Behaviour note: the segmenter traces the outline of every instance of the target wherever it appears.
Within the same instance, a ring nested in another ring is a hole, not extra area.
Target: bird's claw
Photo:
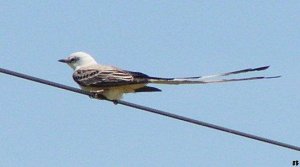
[[[90,98],[95,99],[105,100],[107,98],[105,97],[101,94],[94,92],[92,92],[89,96]]]
[[[89,98],[90,96],[91,99],[106,100],[113,102],[115,105],[119,104],[119,101],[117,100],[113,100],[107,99],[104,95],[99,92],[90,92]]]

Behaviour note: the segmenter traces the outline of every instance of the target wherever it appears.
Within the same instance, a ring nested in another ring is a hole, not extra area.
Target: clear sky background
[[[126,95],[124,100],[160,109],[177,114],[300,146],[300,97],[299,93],[300,49],[300,1],[134,1],[34,1],[0,1],[0,55],[1,67],[17,71],[72,86],[77,87],[71,76],[72,69],[56,61],[76,51],[86,51],[95,57],[99,63],[115,65],[127,70],[140,71],[153,76],[168,77],[197,76],[266,65],[271,65],[270,70],[242,76],[265,75],[283,75],[280,79],[221,84],[172,86],[156,85],[164,91],[160,93],[146,93]],[[5,75],[0,74],[0,166],[7,167],[29,166],[34,167],[69,167],[112,166],[135,167],[174,166],[292,166],[292,160],[300,160],[299,152],[190,124],[103,101],[97,101],[81,95]]]

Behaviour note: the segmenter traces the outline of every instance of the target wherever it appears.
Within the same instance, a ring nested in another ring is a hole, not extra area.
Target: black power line
[[[293,145],[273,140],[258,136],[243,132],[231,129],[216,125],[197,120],[190,118],[163,111],[140,105],[139,105],[121,100],[116,100],[116,101],[105,99],[106,100],[113,102],[116,104],[120,104],[126,106],[134,108],[153,113],[161,115],[175,119],[194,124],[207,127],[229,133],[248,138],[275,145],[295,150],[300,151],[300,147]],[[95,94],[90,92],[84,91],[80,89],[53,82],[35,77],[20,73],[1,68],[0,67],[0,72],[3,73],[17,77],[29,80],[40,83],[59,88],[77,93],[90,96],[94,96]],[[102,98],[106,98],[104,97],[99,97]]]

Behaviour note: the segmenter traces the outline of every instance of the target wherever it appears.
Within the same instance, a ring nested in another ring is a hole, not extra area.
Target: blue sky
[[[177,114],[300,146],[299,137],[300,115],[299,74],[300,68],[299,64],[300,24],[299,15],[300,5],[299,1],[163,1],[65,1],[61,2],[41,1],[2,1],[0,7],[1,16],[0,43],[1,67],[25,73],[72,86],[77,86],[72,79],[72,72],[70,68],[56,61],[76,51],[84,51],[93,55],[99,63],[115,65],[124,69],[143,72],[150,75],[163,77],[203,75],[271,64],[271,69],[256,75],[283,75],[281,79],[221,84],[172,86],[156,85],[164,91],[157,93],[125,95],[124,100],[160,109]],[[0,74],[1,87],[0,106],[0,166],[10,167],[25,166],[82,166],[175,166],[291,166],[292,160],[300,160],[298,152],[171,119],[103,101],[97,101],[81,95]]]

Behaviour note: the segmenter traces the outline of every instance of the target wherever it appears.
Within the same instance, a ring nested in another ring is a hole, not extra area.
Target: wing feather
[[[144,83],[148,83],[148,79],[145,77],[136,77],[138,76],[134,74],[136,73],[131,73],[130,71],[126,71],[119,69],[111,67],[109,68],[102,68],[98,66],[97,68],[84,68],[76,70],[73,75],[73,78],[79,85],[87,87],[110,87],[127,85],[134,84]],[[148,76],[144,74],[140,76]]]

